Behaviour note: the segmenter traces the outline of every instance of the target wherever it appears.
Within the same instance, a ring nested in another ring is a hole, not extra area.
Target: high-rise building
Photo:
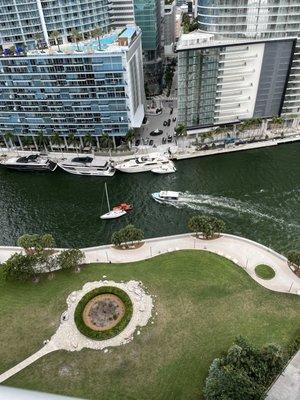
[[[52,31],[58,31],[60,35],[60,40],[66,42],[73,29],[77,30],[82,34],[82,38],[88,37],[91,31],[96,27],[101,27],[105,33],[110,25],[108,0],[95,0],[91,1],[75,0],[65,0],[61,1],[55,0],[0,0],[0,45],[5,46],[9,46],[13,45],[22,46],[26,45],[30,49],[35,48],[37,41],[48,46]]]
[[[165,2],[163,12],[163,37],[164,51],[164,55],[167,56],[174,55],[174,47],[176,39],[175,31],[176,15],[176,1],[174,0],[172,1]]]
[[[124,26],[128,24],[133,24],[135,23],[134,12],[134,0],[109,0],[109,5],[110,25],[113,27],[120,27]]]
[[[298,37],[292,61],[291,69],[288,81],[282,109],[282,113],[288,115],[295,115],[300,113],[300,0],[198,0],[198,13],[199,29],[206,32],[214,34],[216,38],[227,38],[238,39],[243,38],[268,40],[274,38]]]
[[[281,113],[296,42],[295,38],[254,39],[245,39],[236,40],[228,38],[222,39],[216,39],[214,35],[197,31],[189,34],[182,35],[177,46],[178,56],[178,121],[191,129],[238,122],[244,119],[272,117]]]
[[[80,137],[89,134],[97,137],[105,133],[115,137],[125,136],[129,128],[141,126],[144,115],[144,91],[141,38],[141,30],[134,26],[129,26],[125,29],[120,29],[104,36],[100,41],[96,38],[76,43],[68,43],[39,50],[30,50],[23,54],[4,54],[0,59],[0,134],[10,132],[18,136],[37,135],[41,132],[49,136],[56,132],[64,138],[71,133]]]
[[[156,94],[160,93],[162,81],[162,70],[161,47],[161,7],[160,0],[134,0],[134,12],[136,25],[140,27],[142,31],[142,43],[144,58],[144,66],[145,80],[148,92],[152,94]]]

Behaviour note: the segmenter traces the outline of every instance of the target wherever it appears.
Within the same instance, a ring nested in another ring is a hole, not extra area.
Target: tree
[[[42,37],[41,33],[35,33],[33,36],[33,37],[35,41],[35,45],[36,49],[39,49],[40,48],[40,44]]]
[[[44,251],[45,248],[50,249],[51,249],[56,245],[54,237],[50,234],[45,234],[40,236],[38,241],[39,243],[40,249],[41,247]]]
[[[39,146],[43,146],[45,151],[47,151],[47,142],[45,137],[43,131],[40,131],[38,134],[37,138],[37,142]]]
[[[280,347],[272,344],[267,345],[259,349],[251,345],[244,339],[240,337],[235,340],[234,345],[229,349],[227,354],[220,358],[215,359],[211,365],[205,386],[204,393],[207,400],[217,400],[221,399],[228,400],[261,400],[266,389],[282,369],[285,362],[285,357],[283,352]]]
[[[300,251],[296,250],[291,250],[293,251],[289,251],[287,255],[288,263],[296,267],[296,270],[299,270],[300,266]]]
[[[198,237],[199,233],[201,232],[206,240],[215,237],[216,233],[218,236],[225,228],[225,224],[223,220],[210,216],[201,215],[197,215],[192,217],[191,217],[189,221],[188,222],[188,227],[191,231],[196,233],[196,237]]]
[[[176,128],[175,129],[176,135],[177,137],[182,136],[186,136],[187,132],[186,126],[183,124],[178,124]]]
[[[103,32],[101,28],[99,27],[97,27],[93,29],[91,33],[93,38],[97,38],[98,40],[98,47],[100,51],[101,49],[101,43],[100,39],[103,34]]]
[[[85,142],[91,146],[92,146],[92,138],[93,138],[91,134],[89,133],[87,133],[84,137]]]
[[[121,246],[123,242],[127,248],[128,246],[128,242],[131,242],[132,245],[134,241],[135,242],[139,242],[144,239],[144,234],[142,230],[138,228],[137,228],[133,225],[127,225],[127,226],[113,233],[111,239],[112,243],[116,246]]]
[[[110,149],[113,147],[113,141],[109,135],[107,134],[109,133],[103,133],[100,138],[100,143],[101,147],[107,148]]]
[[[68,135],[68,139],[69,145],[73,145],[75,148],[77,153],[78,150],[77,147],[78,143],[77,138],[74,133],[71,133]]]
[[[35,275],[34,267],[36,262],[35,258],[30,255],[26,255],[15,253],[2,265],[3,275],[6,281],[24,281],[32,279]]]
[[[53,144],[58,145],[58,146],[61,151],[61,145],[62,141],[61,137],[60,137],[58,132],[54,132],[56,133],[53,133],[51,137],[52,139]]]
[[[13,133],[9,132],[6,132],[3,137],[4,137],[5,141],[9,142],[10,147],[13,148],[13,144],[12,140],[14,137]]]
[[[24,248],[25,252],[28,254],[32,254],[36,252],[36,248],[38,244],[39,236],[35,234],[31,235],[29,234],[25,234],[20,237],[19,238],[17,242],[18,246]]]
[[[81,40],[81,35],[78,30],[74,29],[71,30],[71,35],[72,41],[76,43],[77,49],[77,51],[80,51],[78,42]]]
[[[63,270],[65,270],[78,269],[80,264],[84,261],[84,254],[81,250],[77,249],[69,249],[71,250],[66,250],[61,252],[57,257],[57,263],[59,267]]]
[[[133,141],[135,137],[135,133],[134,129],[130,128],[132,129],[129,129],[125,137],[125,140],[129,147],[131,146],[131,142]]]
[[[58,47],[59,52],[61,52],[60,46],[59,44],[59,40],[58,40],[60,37],[61,36],[59,31],[55,30],[50,34],[50,38],[54,40],[55,43]]]

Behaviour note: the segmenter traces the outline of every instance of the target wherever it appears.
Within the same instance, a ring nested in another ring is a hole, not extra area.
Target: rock
[[[104,349],[103,352],[106,353],[108,352],[108,349]]]
[[[139,334],[141,333],[139,329],[137,332],[137,335],[141,335]]]

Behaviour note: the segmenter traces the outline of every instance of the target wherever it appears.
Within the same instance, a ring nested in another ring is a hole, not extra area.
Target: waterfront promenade
[[[241,237],[222,233],[221,237],[211,240],[205,240],[197,238],[190,234],[177,235],[148,239],[146,239],[141,247],[134,249],[117,249],[111,245],[92,247],[82,249],[85,255],[85,263],[127,263],[139,261],[157,256],[163,254],[181,250],[200,250],[209,251],[224,257],[230,260],[243,269],[258,283],[267,289],[278,292],[289,293],[300,295],[300,279],[290,270],[286,258],[273,250],[258,243]],[[258,277],[255,272],[255,267],[261,264],[266,264],[273,268],[275,272],[275,277],[269,280],[265,280]],[[8,247],[2,246],[0,249],[0,262],[2,263],[10,257],[13,253],[23,251],[18,247]],[[184,275],[184,264],[181,271]],[[63,249],[56,249],[59,251]]]

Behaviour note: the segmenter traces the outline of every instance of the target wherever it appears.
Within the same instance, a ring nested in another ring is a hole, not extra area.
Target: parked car
[[[135,146],[139,146],[140,145],[140,141],[138,138],[135,142]]]
[[[145,139],[143,139],[144,145],[148,145],[149,143],[149,139],[147,138]]]
[[[167,126],[168,125],[167,121],[164,121],[163,124],[163,126]]]
[[[170,114],[171,116],[173,112],[173,108],[171,108],[170,110]]]
[[[172,142],[173,138],[170,134],[167,139],[167,142],[170,143]]]
[[[153,146],[154,142],[152,138],[149,142],[149,145],[152,146]]]
[[[175,122],[176,121],[176,117],[173,117],[173,122]]]
[[[168,119],[167,124],[167,126],[170,126],[171,120],[172,119]]]
[[[165,138],[164,136],[162,139],[162,144],[166,144],[167,140],[166,136]]]
[[[147,122],[147,118],[145,115],[142,122],[142,124],[146,124]]]

